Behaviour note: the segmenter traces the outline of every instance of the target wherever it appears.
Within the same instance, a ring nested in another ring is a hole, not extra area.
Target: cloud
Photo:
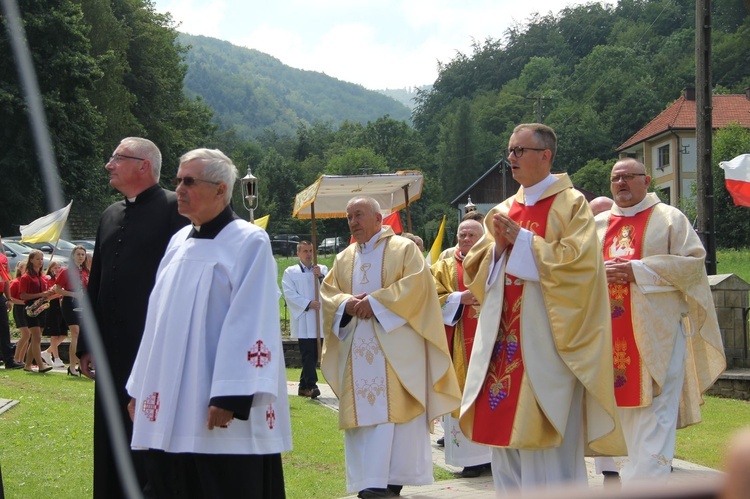
[[[473,41],[481,43],[488,38],[502,39],[508,27],[526,21],[534,11],[544,15],[585,1],[545,0],[521,2],[513,0],[375,0],[277,0],[261,4],[244,0],[158,0],[157,11],[171,11],[175,20],[182,22],[179,31],[218,38],[266,53],[293,67],[322,72],[342,80],[361,84],[369,89],[398,88],[432,83],[437,76],[436,61],[447,63],[455,57],[457,51],[470,55]],[[613,5],[617,0],[604,0]]]

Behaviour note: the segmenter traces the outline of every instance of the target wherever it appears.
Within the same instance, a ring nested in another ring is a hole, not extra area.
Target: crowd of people
[[[590,205],[565,174],[551,174],[558,143],[553,129],[541,124],[521,124],[513,131],[506,154],[520,191],[486,213],[470,212],[458,227],[457,244],[431,266],[414,236],[400,237],[385,225],[378,201],[364,195],[351,198],[345,208],[353,242],[336,256],[332,268],[314,264],[312,243],[302,240],[297,247],[298,263],[285,271],[281,287],[291,310],[291,332],[299,341],[303,367],[297,394],[312,398],[319,396],[316,363],[339,400],[339,427],[344,433],[347,491],[364,498],[399,497],[403,487],[433,483],[430,434],[433,421],[443,416],[447,460],[470,478],[490,468],[497,493],[588,482],[583,456],[596,455],[598,468],[626,485],[641,479],[667,479],[673,457],[676,428],[700,422],[701,396],[725,368],[724,352],[703,261],[706,252],[683,214],[647,192],[651,180],[642,163],[630,158],[616,162],[610,176],[612,197]],[[102,214],[91,269],[76,249],[71,267],[43,277],[41,253],[32,252],[26,265],[6,287],[22,337],[11,364],[44,372],[56,365],[58,338],[43,353],[39,347],[46,316],[51,339],[72,332],[70,373],[92,377],[96,362],[106,362],[111,369],[139,486],[150,497],[246,497],[285,497],[281,453],[291,449],[291,431],[279,321],[276,266],[266,232],[236,216],[229,203],[238,172],[230,159],[218,150],[196,149],[182,156],[172,192],[159,187],[161,153],[150,140],[123,138],[106,165],[112,185],[125,196]],[[121,498],[124,490],[112,458],[112,446],[98,386],[95,394],[94,497]],[[86,292],[100,329],[106,359],[93,359],[75,313],[76,301]],[[59,304],[34,316],[26,310],[38,301]]]
[[[13,347],[9,335],[6,315],[4,324],[0,325],[3,332],[3,360],[6,369],[23,369],[28,372],[43,373],[65,366],[58,348],[71,332],[68,372],[70,376],[78,376],[80,371],[75,354],[75,348],[80,329],[77,309],[82,306],[83,291],[75,291],[79,285],[85,290],[88,280],[88,257],[85,247],[78,245],[71,252],[72,261],[66,269],[58,261],[52,260],[45,271],[44,267],[44,254],[39,250],[31,250],[26,260],[18,261],[12,275],[5,254],[0,259],[0,277],[6,290],[3,294],[7,312],[12,314],[15,325],[21,335]],[[49,347],[42,352],[41,347],[43,336],[49,337]]]

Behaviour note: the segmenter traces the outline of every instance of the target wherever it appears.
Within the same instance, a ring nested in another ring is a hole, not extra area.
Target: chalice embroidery
[[[366,284],[370,282],[367,276],[367,271],[370,269],[371,265],[370,263],[365,263],[360,266],[360,269],[363,274],[360,284]]]

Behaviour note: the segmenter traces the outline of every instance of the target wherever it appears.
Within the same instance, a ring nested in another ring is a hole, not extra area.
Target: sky
[[[203,35],[228,41],[235,45],[255,49],[272,56],[291,67],[325,73],[340,80],[359,84],[371,90],[408,88],[432,84],[437,77],[438,61],[448,63],[458,52],[471,55],[473,41],[481,43],[488,38],[501,39],[508,28],[516,24],[525,24],[532,14],[558,13],[563,8],[589,2],[573,0],[256,0],[154,0],[156,11],[171,13],[179,31],[195,35]],[[617,0],[600,0],[602,4],[615,5]]]

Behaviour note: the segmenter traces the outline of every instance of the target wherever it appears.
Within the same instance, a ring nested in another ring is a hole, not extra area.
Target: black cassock
[[[87,292],[94,310],[109,365],[112,372],[128,443],[132,436],[132,423],[127,411],[127,405],[130,399],[125,389],[143,334],[149,297],[161,259],[172,235],[190,222],[177,212],[176,194],[154,185],[138,195],[133,202],[125,200],[113,204],[104,211],[100,220]],[[100,404],[101,394],[97,388],[95,393],[94,456],[94,497],[104,499],[123,497],[123,488],[120,484],[108,432],[105,414]],[[131,453],[142,490],[145,481],[145,475],[139,453]],[[77,355],[88,352],[85,334],[81,334]],[[94,358],[98,364],[102,360]]]

